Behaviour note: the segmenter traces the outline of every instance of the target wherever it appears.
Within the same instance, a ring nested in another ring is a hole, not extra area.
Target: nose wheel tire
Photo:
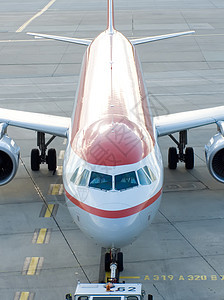
[[[105,272],[110,272],[111,257],[110,253],[106,253],[105,256]]]
[[[122,252],[118,252],[117,257],[117,263],[118,271],[121,272],[122,272],[124,268],[123,267],[123,253]]]
[[[31,170],[34,171],[39,171],[40,167],[40,154],[39,149],[32,149],[31,154]]]

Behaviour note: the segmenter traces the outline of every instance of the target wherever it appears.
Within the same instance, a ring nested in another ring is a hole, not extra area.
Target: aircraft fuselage
[[[151,223],[159,207],[162,192],[163,170],[161,156],[150,112],[148,95],[145,87],[138,57],[134,46],[120,33],[116,31],[110,32],[106,30],[93,41],[87,49],[84,55],[79,84],[77,90],[71,127],[65,156],[63,178],[67,205],[74,220],[81,230],[104,247],[120,247],[130,243]]]

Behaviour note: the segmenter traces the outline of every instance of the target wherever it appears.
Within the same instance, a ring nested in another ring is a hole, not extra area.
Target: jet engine
[[[214,178],[220,182],[224,183],[224,137],[221,131],[211,138],[209,142],[205,147],[206,160],[208,168],[211,174]]]
[[[9,136],[4,133],[0,135],[0,186],[6,184],[12,180],[16,173],[18,168],[19,164],[20,149],[16,144]],[[2,128],[2,124],[1,124],[0,128],[1,130]],[[3,133],[2,129],[0,133]]]

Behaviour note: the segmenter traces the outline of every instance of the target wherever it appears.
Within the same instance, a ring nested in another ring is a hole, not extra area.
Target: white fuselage
[[[84,57],[79,85],[77,91],[71,128],[64,160],[63,175],[66,202],[73,219],[83,232],[102,246],[108,248],[118,248],[128,244],[137,238],[153,219],[159,207],[162,193],[163,171],[161,156],[157,141],[156,133],[152,123],[147,93],[145,88],[139,63],[135,49],[123,35],[116,31],[112,33],[105,31],[96,38],[88,48]]]

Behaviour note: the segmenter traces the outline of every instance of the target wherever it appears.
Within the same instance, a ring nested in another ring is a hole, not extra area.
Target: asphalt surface
[[[142,282],[146,293],[154,294],[154,300],[224,299],[224,186],[216,182],[210,175],[205,163],[204,146],[216,132],[216,125],[189,131],[189,145],[195,148],[195,169],[187,172],[181,163],[176,171],[167,170],[167,148],[174,145],[169,137],[161,138],[159,142],[163,154],[165,173],[164,193],[161,208],[154,222],[133,244],[123,248],[125,268],[121,279],[130,282]],[[50,146],[57,149],[59,166],[56,175],[49,172],[44,164],[39,172],[33,173],[30,168],[30,150],[36,147],[36,136],[34,132],[10,127],[7,132],[21,148],[21,159],[18,172],[14,180],[6,186],[0,187],[0,299],[30,299],[41,300],[64,299],[65,293],[74,293],[77,282],[97,282],[99,276],[101,248],[84,236],[72,221],[64,202],[61,173],[65,141],[57,137]],[[153,114],[158,115],[223,105],[224,87],[224,4],[222,0],[174,1],[165,0],[133,1],[116,0],[115,5],[115,23],[118,30],[128,37],[138,37],[190,30],[197,32],[193,35],[137,46],[151,101]],[[106,28],[106,1],[88,0],[79,1],[59,0],[49,2],[40,0],[33,2],[0,0],[0,107],[66,116],[71,116],[81,63],[85,47],[33,38],[26,35],[27,31],[87,38],[93,38]],[[51,218],[45,205],[53,212]]]

